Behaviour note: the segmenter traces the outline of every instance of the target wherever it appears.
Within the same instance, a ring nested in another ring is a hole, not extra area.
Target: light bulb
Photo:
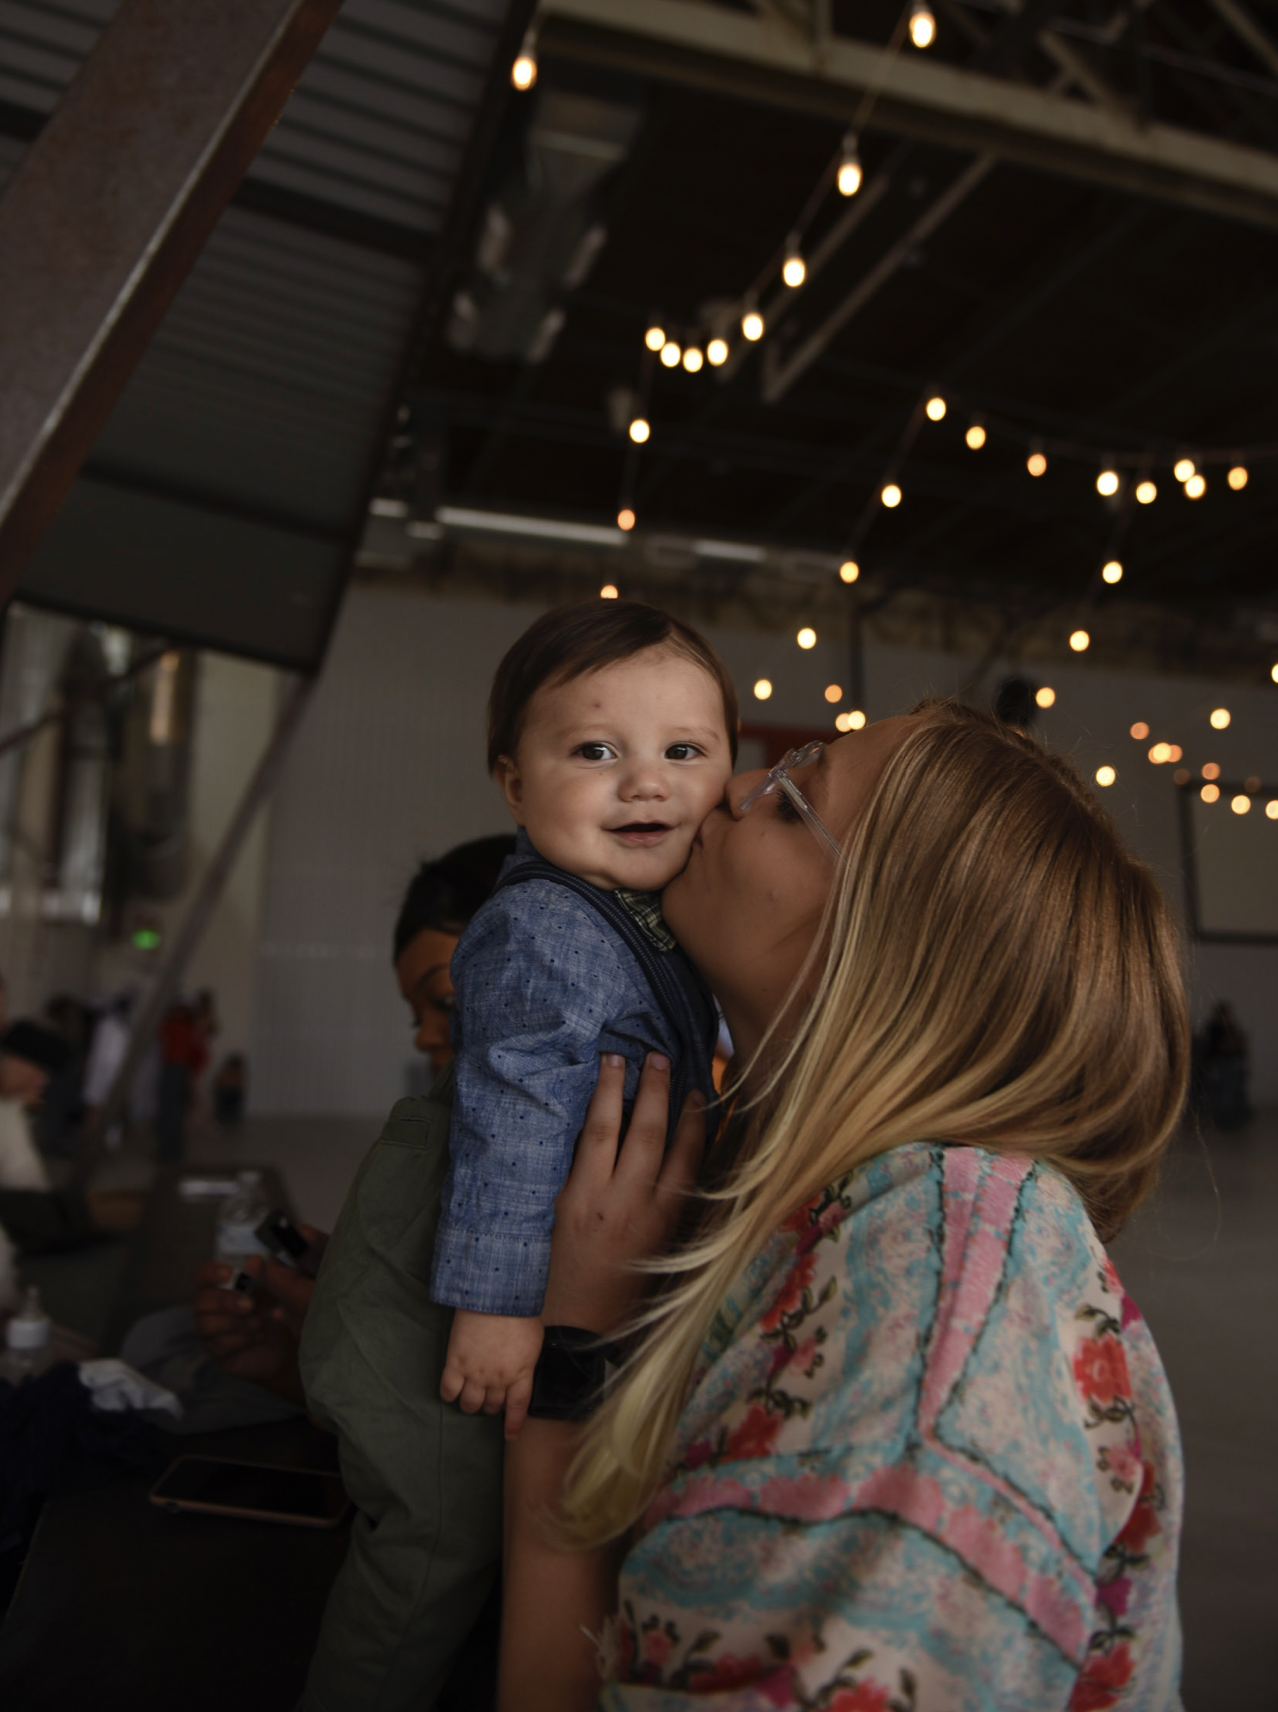
[[[537,61],[531,48],[526,44],[513,63],[511,69],[511,83],[517,90],[525,91],[533,87],[537,79]]]
[[[645,334],[645,344],[648,350],[655,352],[660,351],[666,342],[666,333],[661,326],[654,324],[649,327]]]
[[[1271,680],[1278,684],[1278,661],[1271,668]]]
[[[842,154],[837,176],[837,186],[839,193],[845,197],[855,196],[863,183],[863,171],[860,161],[855,133],[849,132],[844,138],[842,146]]]
[[[1178,768],[1173,775],[1174,782],[1180,786],[1188,785],[1191,776],[1189,770],[1184,768]]]
[[[910,35],[914,46],[920,50],[928,48],[935,39],[936,31],[935,19],[925,0],[913,0],[909,28]]]
[[[1110,497],[1117,493],[1120,485],[1120,479],[1116,471],[1109,468],[1099,473],[1096,482],[1097,491],[1104,497]]]
[[[1042,686],[1036,691],[1035,698],[1036,705],[1041,709],[1047,709],[1054,705],[1056,698],[1056,692],[1049,686]]]
[[[1249,812],[1251,805],[1251,798],[1244,794],[1237,794],[1231,799],[1230,806],[1235,815],[1242,815]]]
[[[867,722],[867,717],[864,711],[855,708],[848,715],[848,729],[853,730],[860,730],[864,728]]]
[[[650,425],[647,420],[641,417],[637,417],[630,422],[629,429],[629,437],[635,444],[643,444],[647,442],[650,436]]]
[[[1230,711],[1221,707],[1213,710],[1209,717],[1209,723],[1214,730],[1224,730],[1229,726],[1231,719]]]
[[[829,684],[824,691],[824,698],[827,703],[835,704],[843,699],[843,689],[837,684]]]
[[[1271,799],[1266,805],[1265,811],[1266,817],[1272,820],[1278,820],[1278,799]]]
[[[1108,584],[1113,585],[1121,581],[1123,574],[1123,567],[1119,561],[1111,560],[1102,567],[1102,578]]]
[[[978,423],[973,423],[968,429],[965,435],[965,441],[970,449],[979,450],[985,445],[987,436],[985,428]]]
[[[1130,727],[1130,736],[1137,741],[1142,741],[1148,737],[1150,728],[1147,722],[1141,721],[1137,721]]]
[[[683,354],[683,368],[690,373],[698,373],[702,367],[704,359],[702,351],[694,345],[686,349]]]
[[[1168,755],[1167,759],[1172,763],[1178,763],[1183,757],[1183,750],[1181,746],[1177,744],[1170,744],[1168,747]]]
[[[1170,745],[1161,741],[1154,744],[1148,752],[1148,758],[1150,762],[1157,765],[1164,764],[1171,759]]]
[[[884,506],[890,509],[895,508],[901,503],[902,491],[898,484],[890,483],[883,487],[881,494],[881,500]]]
[[[934,396],[927,401],[926,408],[926,415],[932,422],[939,422],[945,418],[947,408],[945,398],[938,396]]]
[[[1197,500],[1206,492],[1206,478],[1201,474],[1194,474],[1184,483],[1184,490],[1186,497],[1192,500]]]
[[[1206,803],[1211,804],[1219,800],[1220,794],[1219,787],[1213,783],[1207,783],[1201,788],[1200,793],[1201,800]]]
[[[1246,487],[1249,478],[1247,469],[1242,466],[1234,466],[1228,473],[1227,479],[1229,487],[1235,491],[1239,491]]]
[[[729,349],[727,342],[721,338],[714,338],[708,344],[706,354],[711,365],[717,367],[722,365],[728,359]]]
[[[1201,768],[1203,779],[1210,781],[1214,781],[1218,779],[1220,775],[1221,769],[1220,765],[1215,763],[1207,763]]]
[[[1090,634],[1081,628],[1071,633],[1069,640],[1069,647],[1076,652],[1086,651],[1090,644]]]
[[[619,598],[619,591],[616,585],[610,583],[604,585],[600,590],[600,598],[607,600],[614,600]]]
[[[755,698],[761,701],[765,701],[770,698],[773,692],[773,685],[766,677],[762,677],[753,685],[753,693]]]
[[[1095,777],[1096,783],[1104,788],[1110,786],[1115,782],[1117,775],[1115,768],[1110,765],[1103,765],[1096,770]]]
[[[1041,477],[1047,470],[1047,459],[1043,453],[1036,451],[1029,456],[1027,463],[1027,469],[1032,477]]]
[[[751,342],[756,342],[762,337],[765,330],[764,319],[758,311],[751,309],[742,316],[741,329],[744,337]]]
[[[624,532],[628,532],[634,529],[636,521],[636,515],[632,508],[626,507],[620,510],[617,516],[617,527]]]
[[[1176,480],[1182,484],[1188,481],[1196,472],[1196,467],[1192,459],[1186,458],[1181,458],[1174,464],[1173,473]]]
[[[814,647],[817,641],[817,632],[809,626],[804,626],[797,632],[796,639],[798,646],[804,650],[809,650]]]
[[[806,264],[796,248],[787,254],[782,269],[782,279],[787,286],[795,290],[803,284],[806,276]]]
[[[851,714],[845,711],[836,715],[835,721],[836,729],[842,733],[846,733],[852,729],[851,724]]]
[[[660,360],[663,366],[673,368],[679,365],[682,355],[681,347],[673,340],[667,340],[660,352]]]
[[[841,581],[847,584],[852,584],[858,580],[860,573],[859,563],[852,560],[848,560],[840,565],[839,574]]]
[[[1135,496],[1139,504],[1146,505],[1153,503],[1157,496],[1157,485],[1151,480],[1146,479],[1140,482],[1135,488]]]

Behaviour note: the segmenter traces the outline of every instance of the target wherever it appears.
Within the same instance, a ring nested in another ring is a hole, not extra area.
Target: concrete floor
[[[1115,1246],[1114,1257],[1127,1288],[1146,1316],[1164,1358],[1179,1412],[1187,1465],[1187,1498],[1180,1589],[1185,1638],[1185,1712],[1276,1712],[1278,1701],[1278,1364],[1278,1111],[1259,1114],[1240,1135],[1183,1136],[1167,1164],[1159,1191]],[[380,1118],[361,1119],[252,1119],[232,1134],[208,1130],[192,1139],[191,1160],[226,1168],[244,1160],[274,1164],[283,1174],[302,1218],[331,1230],[353,1174],[380,1128]],[[37,1262],[54,1316],[87,1334],[122,1257],[119,1246]],[[104,1166],[101,1186],[143,1186],[150,1177],[145,1151],[128,1146]]]

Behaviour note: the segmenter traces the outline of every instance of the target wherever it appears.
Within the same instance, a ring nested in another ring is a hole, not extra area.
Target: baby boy
[[[541,1318],[555,1208],[605,1051],[626,1058],[625,1098],[632,1101],[645,1055],[661,1051],[672,1061],[672,1123],[692,1088],[713,1098],[710,1071],[716,1028],[710,996],[663,924],[658,893],[683,868],[701,821],[722,798],[736,752],[737,708],[731,680],[715,652],[698,634],[663,612],[637,603],[603,600],[547,612],[516,642],[498,668],[489,704],[489,767],[521,832],[497,891],[468,926],[454,955],[456,1092],[432,1283],[433,1300],[455,1310],[440,1395],[470,1411],[506,1409],[506,1436],[515,1436],[525,1415],[543,1334]]]

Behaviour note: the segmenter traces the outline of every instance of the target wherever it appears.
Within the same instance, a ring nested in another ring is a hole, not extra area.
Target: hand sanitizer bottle
[[[52,1323],[42,1304],[38,1287],[30,1286],[25,1291],[21,1308],[10,1318],[5,1331],[6,1350],[0,1360],[0,1377],[16,1385],[24,1379],[37,1376],[51,1364],[53,1358],[50,1346]]]

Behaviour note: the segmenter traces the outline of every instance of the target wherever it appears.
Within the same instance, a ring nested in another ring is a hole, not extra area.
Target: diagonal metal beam
[[[542,0],[542,52],[607,65],[847,123],[867,88],[878,88],[874,127],[1092,183],[1177,203],[1270,228],[1278,227],[1278,155],[1161,123],[1142,123],[1134,114],[908,54],[884,66],[881,48],[838,36],[812,44],[748,14],[691,0]]]
[[[1278,45],[1260,26],[1237,0],[1209,0],[1214,9],[1233,31],[1272,72],[1278,75]]]
[[[0,199],[0,398],[0,604],[10,598],[25,562],[51,520],[144,349],[340,6],[337,0],[124,0]]]

